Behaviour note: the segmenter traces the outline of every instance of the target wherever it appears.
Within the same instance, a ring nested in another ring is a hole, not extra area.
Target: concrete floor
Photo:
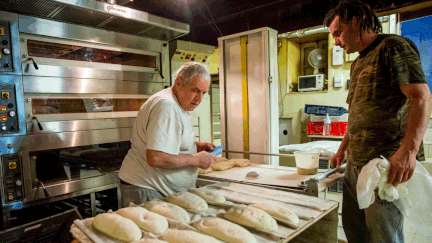
[[[428,243],[432,242],[432,236],[430,236],[420,233],[422,232],[417,232],[417,230],[411,221],[406,218],[405,217],[404,224],[404,231],[405,243]],[[338,242],[343,243],[347,242],[347,240],[344,232],[343,229],[341,221],[341,209],[342,197],[342,193],[328,192],[327,193],[326,199],[332,200],[336,201],[340,203],[339,212],[339,217],[338,238]],[[319,195],[321,196],[320,197],[324,198],[324,193]]]

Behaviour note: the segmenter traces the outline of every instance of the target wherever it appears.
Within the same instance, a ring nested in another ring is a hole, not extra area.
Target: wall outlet
[[[343,48],[342,48],[338,46],[334,45],[333,48],[333,63],[332,61],[333,66],[342,65],[343,65],[344,60],[343,53]]]
[[[333,82],[334,87],[341,88],[339,87],[343,87],[343,81],[344,77],[343,74],[336,74],[334,78],[334,84]]]

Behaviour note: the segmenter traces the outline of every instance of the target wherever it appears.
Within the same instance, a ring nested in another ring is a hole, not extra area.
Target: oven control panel
[[[19,132],[18,128],[17,107],[16,100],[15,85],[7,83],[0,83],[0,135],[11,133],[15,133]]]
[[[8,72],[12,71],[12,54],[10,30],[10,26],[8,22],[0,21],[0,72]]]
[[[24,198],[24,184],[22,172],[22,162],[20,154],[8,154],[6,155],[2,155],[2,164],[3,176],[2,181],[3,179],[4,196],[4,200],[6,203],[10,203],[18,201],[22,201]]]

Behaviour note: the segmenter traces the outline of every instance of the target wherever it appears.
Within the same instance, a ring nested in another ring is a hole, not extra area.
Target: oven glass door
[[[142,105],[148,99],[144,98],[109,98],[111,99],[103,98],[31,98],[32,109],[32,113],[35,115],[60,114],[75,113],[84,113],[107,112],[129,112],[138,111]]]
[[[95,48],[76,45],[64,44],[28,39],[27,44],[28,56],[38,57],[60,59],[76,61],[93,62],[101,63],[125,65],[150,68],[156,68],[158,63],[157,56],[126,52]]]
[[[38,181],[43,182],[44,186],[63,184],[69,182],[74,182],[86,179],[99,177],[105,175],[118,172],[122,162],[130,147],[130,141],[102,144],[91,145],[68,148],[29,152],[32,169],[33,178],[37,180],[33,180],[33,188],[39,188]]]

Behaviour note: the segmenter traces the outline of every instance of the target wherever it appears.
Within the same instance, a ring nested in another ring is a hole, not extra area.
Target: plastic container
[[[318,173],[319,159],[319,154],[320,153],[316,152],[295,151],[294,154],[295,156],[296,166],[298,174],[303,175],[313,175]]]
[[[331,122],[331,120],[328,114],[326,115],[326,119],[324,120],[323,131],[322,135],[327,136],[325,135],[330,135],[332,127]]]
[[[340,116],[333,116],[329,115],[330,119],[331,119],[332,123],[337,122],[348,122],[348,113],[347,113]],[[323,121],[327,118],[326,117],[325,115],[318,115],[310,114],[309,117],[309,121],[316,122],[325,122]]]
[[[322,135],[323,133],[324,122],[313,122],[309,121],[311,122],[307,122],[307,134],[310,135]],[[347,122],[332,122],[331,124],[330,135],[345,135],[347,131]]]

